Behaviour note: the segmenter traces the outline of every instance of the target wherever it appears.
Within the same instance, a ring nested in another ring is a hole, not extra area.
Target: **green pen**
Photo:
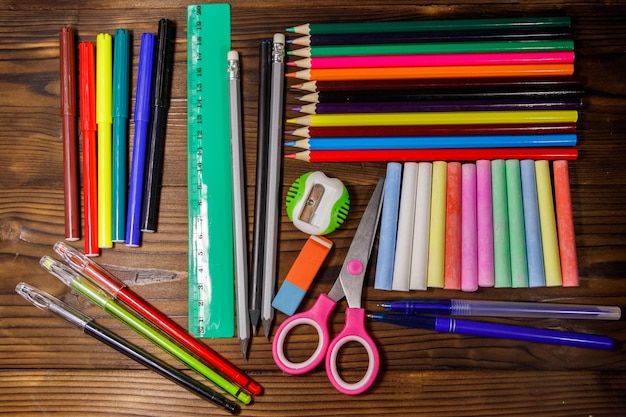
[[[130,34],[128,29],[117,29],[114,37],[113,82],[113,122],[112,145],[112,238],[112,242],[124,242],[125,238],[126,216],[126,206],[127,180],[126,176],[127,158],[127,144],[130,94]]]
[[[66,265],[48,256],[43,256],[39,263],[53,275],[94,304],[101,308],[182,362],[218,386],[244,404],[250,404],[251,396],[236,385],[228,381],[187,352],[174,343],[169,339],[127,310],[120,304],[92,284],[87,280],[76,274]]]

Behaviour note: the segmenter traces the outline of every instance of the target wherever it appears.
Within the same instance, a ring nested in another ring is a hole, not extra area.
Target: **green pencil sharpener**
[[[293,183],[286,196],[286,206],[288,217],[298,229],[309,235],[324,235],[336,230],[344,221],[348,215],[350,204],[349,195],[347,189],[340,179],[330,178],[320,171],[305,173]]]

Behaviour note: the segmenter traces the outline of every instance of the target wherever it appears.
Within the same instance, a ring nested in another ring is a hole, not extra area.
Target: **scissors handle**
[[[344,329],[333,339],[328,348],[328,352],[326,356],[326,369],[329,379],[333,385],[339,392],[349,395],[357,395],[367,390],[373,383],[378,373],[380,362],[379,353],[376,344],[366,331],[364,319],[365,317],[365,309],[361,308],[348,308],[346,311],[346,320]],[[337,368],[337,359],[340,351],[345,344],[351,342],[355,342],[363,346],[367,352],[368,356],[368,367],[365,374],[361,380],[355,383],[349,383],[342,379]]]
[[[332,310],[336,307],[336,302],[331,299],[326,295],[321,294],[311,309],[294,315],[284,321],[278,329],[273,341],[272,352],[275,362],[280,369],[288,374],[299,375],[311,371],[321,363],[324,358],[330,342],[328,327],[328,319]],[[286,356],[284,352],[284,347],[287,336],[291,330],[300,325],[305,325],[313,327],[317,331],[318,337],[318,346],[310,358],[302,362],[298,363],[291,362]]]

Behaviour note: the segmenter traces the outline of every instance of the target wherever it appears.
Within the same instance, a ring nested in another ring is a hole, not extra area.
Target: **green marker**
[[[103,292],[88,281],[77,275],[66,265],[45,255],[40,262],[43,267],[71,288],[86,298],[92,303],[103,309],[146,338],[218,386],[244,404],[250,404],[251,396],[236,385],[228,381],[156,330],[151,327],[125,308],[121,304],[110,298]]]

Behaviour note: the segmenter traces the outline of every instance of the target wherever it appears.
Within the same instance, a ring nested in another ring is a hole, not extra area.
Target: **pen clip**
[[[17,284],[15,289],[17,293],[39,309],[51,312],[65,319],[80,328],[83,329],[92,319],[79,311],[56,298],[46,292],[33,287],[26,283],[22,282]]]

